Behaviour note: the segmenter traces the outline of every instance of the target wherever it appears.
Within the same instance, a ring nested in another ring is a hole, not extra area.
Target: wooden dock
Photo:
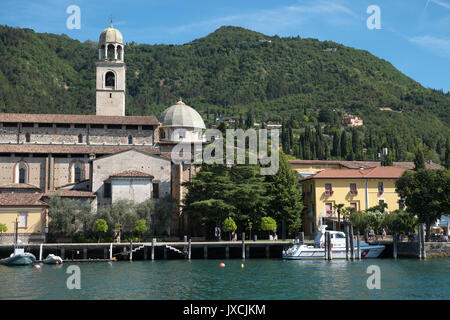
[[[290,245],[290,241],[253,241],[249,240],[245,241],[207,241],[193,242],[189,241],[181,242],[156,242],[122,243],[40,243],[25,244],[26,251],[33,253],[40,262],[49,254],[52,253],[59,256],[66,262],[104,262],[122,260],[148,260],[171,259],[227,259],[238,258],[242,259],[255,258],[281,258],[283,249]],[[9,256],[13,249],[13,244],[0,244],[0,258]]]

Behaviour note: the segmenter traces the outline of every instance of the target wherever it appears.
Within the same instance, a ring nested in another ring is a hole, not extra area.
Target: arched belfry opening
[[[108,71],[105,76],[105,87],[112,88],[116,87],[115,86],[115,75],[112,71]]]
[[[109,44],[107,47],[107,54],[108,60],[114,60],[115,58],[115,54],[116,54],[115,50],[115,46],[113,44]]]

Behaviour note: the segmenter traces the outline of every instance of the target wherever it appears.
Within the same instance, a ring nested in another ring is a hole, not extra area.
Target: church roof
[[[43,194],[41,193],[0,193],[0,206],[48,206],[46,203],[40,200]]]
[[[203,120],[199,113],[194,109],[186,104],[180,99],[176,104],[171,106],[161,113],[159,120],[162,124],[163,127],[175,127],[198,128],[204,129],[206,128]]]
[[[119,30],[114,28],[111,23],[111,26],[103,30],[100,35],[99,40],[99,46],[106,43],[116,43],[123,44],[123,36]]]
[[[36,186],[30,184],[22,183],[12,183],[10,184],[0,185],[0,189],[33,189],[40,190],[40,188]]]
[[[41,123],[53,123],[86,124],[104,124],[141,125],[151,125],[155,126],[159,124],[157,118],[153,116],[113,116],[91,115],[56,114],[37,114],[15,113],[0,113],[0,122]]]
[[[115,178],[154,178],[154,176],[150,174],[135,170],[126,170],[128,171],[124,171],[110,175],[110,177]]]
[[[72,190],[64,189],[61,189],[57,190],[49,191],[43,195],[46,197],[48,197],[56,195],[57,196],[63,197],[84,198],[94,198],[97,196],[93,193],[88,191]]]
[[[37,153],[68,154],[112,154],[132,149],[134,149],[152,154],[160,154],[160,150],[155,148],[152,146],[141,146],[119,145],[115,146],[101,145],[54,145],[12,144],[0,144],[0,153]]]

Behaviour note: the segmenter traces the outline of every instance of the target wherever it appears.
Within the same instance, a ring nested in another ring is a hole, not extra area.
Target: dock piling
[[[270,258],[270,247],[268,246],[264,247],[266,248],[266,258]]]
[[[425,225],[423,224],[422,223],[420,227],[421,231],[421,239],[422,243],[421,247],[422,251],[422,255],[421,253],[423,259],[426,259],[426,255],[425,242]]]
[[[332,260],[332,250],[331,233],[329,232],[326,233],[327,241],[327,254],[328,260]]]
[[[245,253],[245,234],[243,231],[242,236],[242,259],[245,259],[246,258]]]
[[[208,248],[205,244],[203,247],[203,253],[204,259],[207,259],[208,257]]]
[[[113,254],[113,243],[110,243],[109,255],[109,259],[112,260]]]
[[[65,258],[65,248],[61,248],[61,257],[63,261]]]
[[[155,250],[156,240],[154,237],[152,240],[151,255],[151,260],[153,261],[155,258]]]
[[[351,224],[350,229],[350,248],[351,260],[353,261],[355,259],[354,244],[354,238],[353,227]]]
[[[165,245],[163,249],[165,249],[163,251],[164,259],[167,259],[167,248]]]
[[[87,260],[88,254],[88,249],[87,248],[83,248],[83,259],[86,260]]]
[[[394,233],[393,236],[393,258],[396,259],[397,259],[397,245],[398,237],[397,233]]]
[[[345,239],[345,243],[346,249],[345,247],[346,257],[347,262],[349,259],[349,234],[348,229],[349,231],[348,225],[345,225],[344,227]]]
[[[144,248],[144,260],[147,260],[148,256],[148,253],[147,246],[144,246],[143,250]]]
[[[104,257],[102,258],[107,259],[108,255],[108,250],[105,246],[105,248],[103,248],[104,253]]]
[[[246,248],[246,257],[249,258],[250,258],[250,247],[247,243],[245,250]]]
[[[39,261],[42,261],[43,255],[43,245],[41,242],[40,246],[39,257]]]
[[[229,248],[228,244],[225,248],[225,255],[226,259],[229,259]]]
[[[133,259],[133,250],[132,252],[133,248],[133,243],[134,242],[130,241],[130,253],[129,260],[132,261]]]
[[[191,245],[191,238],[189,238],[188,249],[188,260],[191,260],[191,248],[192,250]]]
[[[361,254],[360,239],[360,233],[358,229],[357,234],[357,259],[360,260],[361,260]]]

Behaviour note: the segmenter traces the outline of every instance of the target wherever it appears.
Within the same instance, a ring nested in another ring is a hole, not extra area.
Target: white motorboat
[[[11,266],[23,265],[27,265],[31,264],[36,263],[36,258],[32,253],[26,252],[21,240],[18,240],[18,222],[16,218],[15,227],[14,252],[8,257],[0,260],[0,264]]]
[[[325,259],[325,231],[327,227],[326,225],[319,226],[317,235],[315,238],[314,245],[315,246],[297,243],[293,243],[291,247],[283,251],[282,255],[283,259],[300,260]],[[345,233],[338,231],[329,231],[331,236],[331,243],[332,259],[346,259],[346,248]],[[361,258],[378,258],[385,248],[385,245],[370,245],[363,241],[360,241]],[[356,244],[355,244],[354,253],[356,259],[358,254]],[[351,254],[349,249],[349,256]]]
[[[63,262],[62,258],[53,254],[49,254],[43,261],[44,264],[62,264]]]

